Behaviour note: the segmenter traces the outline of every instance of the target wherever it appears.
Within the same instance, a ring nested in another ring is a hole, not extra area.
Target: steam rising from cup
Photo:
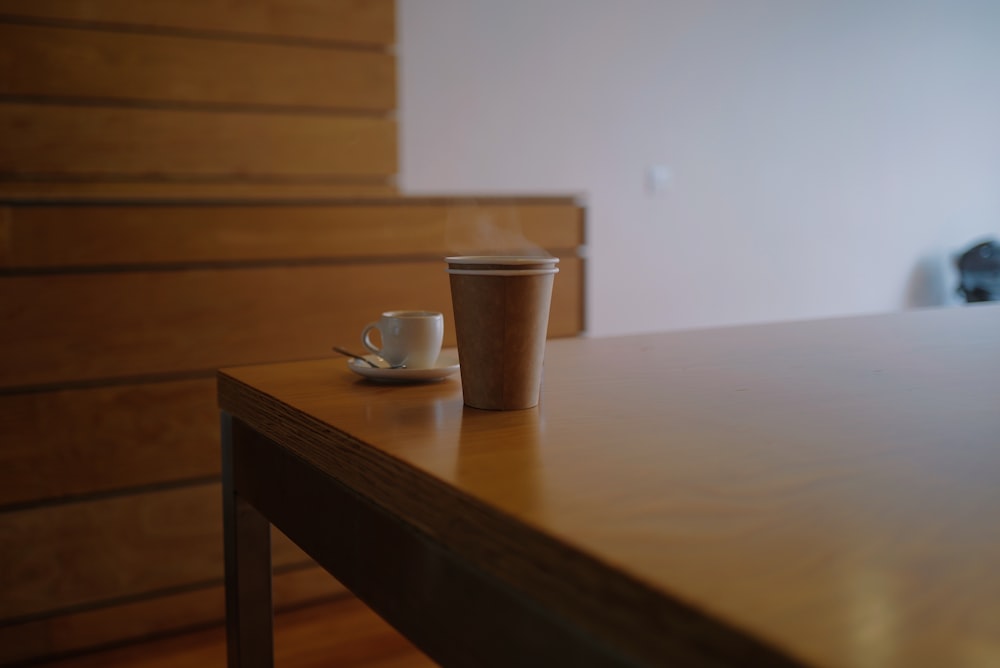
[[[528,240],[523,231],[517,207],[490,204],[481,206],[474,203],[449,207],[445,226],[446,246],[450,255],[501,255],[531,257],[553,257],[545,249]]]

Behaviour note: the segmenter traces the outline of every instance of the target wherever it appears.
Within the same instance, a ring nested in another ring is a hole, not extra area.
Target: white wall
[[[401,187],[411,193],[585,193],[589,211],[588,328],[595,335],[885,311],[956,300],[948,255],[986,236],[1000,236],[1000,1],[980,0],[399,0]],[[651,163],[668,165],[673,176],[667,191],[653,196],[644,190],[644,171]]]

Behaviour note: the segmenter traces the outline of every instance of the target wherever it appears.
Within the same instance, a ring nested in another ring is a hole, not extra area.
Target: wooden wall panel
[[[387,177],[396,172],[396,123],[387,119],[301,114],[260,114],[157,109],[112,108],[38,104],[0,104],[0,177],[13,175],[84,176],[97,179],[108,177],[237,177],[281,175],[300,178]]]
[[[81,267],[167,263],[306,259],[310,258],[437,257],[460,253],[514,253],[574,250],[584,242],[579,208],[568,202],[537,203],[530,201],[455,206],[445,201],[405,199],[395,204],[389,203],[264,206],[66,207],[17,207],[2,217],[9,229],[7,248],[0,247],[0,267],[17,268]]]
[[[579,209],[564,201],[463,202],[426,199],[242,207],[207,202],[199,206],[0,207],[0,257],[8,267],[0,277],[0,319],[15,326],[0,329],[0,350],[9,351],[0,370],[8,389],[0,398],[0,416],[9,435],[0,456],[9,477],[8,507],[0,512],[0,590],[10,594],[0,605],[1,627],[24,629],[7,653],[30,657],[175,628],[173,613],[189,605],[210,616],[208,598],[186,598],[186,593],[216,586],[221,569],[217,484],[192,482],[190,476],[217,468],[216,407],[210,395],[211,379],[173,379],[233,363],[329,355],[330,342],[355,342],[361,325],[388,306],[441,308],[450,320],[450,298],[440,250],[442,233],[447,244],[468,242],[467,230],[480,228],[481,218],[518,221],[518,225],[498,228],[568,246],[557,278],[550,329],[552,335],[575,335],[582,327],[583,261],[572,256],[583,237]],[[304,554],[278,537],[275,563],[306,563]],[[138,375],[151,382],[120,385],[114,378]],[[407,260],[415,250],[436,252],[433,260]],[[305,255],[319,247],[334,257],[318,260]],[[306,587],[289,595],[306,601],[314,594]],[[339,228],[332,210],[351,222]],[[45,649],[37,649],[38,634],[47,634]],[[413,303],[400,304],[401,295],[413,295]]]
[[[207,477],[219,473],[218,414],[215,405],[214,375],[206,378],[0,395],[0,421],[5,444],[0,450],[0,506]],[[560,291],[553,304],[553,321],[568,329],[581,305],[570,297],[583,291],[571,263],[556,278]],[[370,316],[366,310],[349,319],[358,322]],[[358,333],[350,331],[352,343]],[[317,356],[329,354],[324,348]]]
[[[325,356],[333,344],[354,345],[364,324],[388,308],[418,308],[442,311],[446,318],[446,345],[454,344],[449,285],[442,260],[385,264],[351,264],[327,266],[285,266],[243,269],[212,269],[29,276],[12,276],[0,281],[0,322],[17,322],[19,326],[0,329],[0,348],[18,352],[0,368],[0,388],[211,369],[229,365]],[[572,336],[581,331],[580,260],[565,258],[555,283],[550,336]]]
[[[447,345],[455,343],[443,254],[548,249],[563,258],[554,293],[549,335],[574,336],[583,329],[582,210],[567,198],[396,198],[395,2],[386,0],[0,0],[0,372],[0,663],[22,661],[222,619],[222,553],[215,369],[221,366],[325,356],[334,342],[357,348],[360,328],[385,308],[441,309],[449,320]],[[281,535],[275,537],[276,601],[294,604],[343,591],[310,562]]]
[[[12,219],[13,216],[11,208],[0,205],[0,269],[4,268],[9,265],[12,258],[11,235]]]
[[[222,494],[218,482],[143,493],[0,513],[0,554],[4,555],[4,568],[0,569],[0,622],[145,594],[167,593],[173,588],[220,582],[223,575]],[[274,567],[306,563],[309,558],[281,533],[274,530],[272,544]]]
[[[0,450],[0,506],[84,494],[218,475],[220,464],[218,412],[215,406],[215,375],[200,379],[98,387],[0,396],[0,430],[4,442]]]
[[[27,96],[77,97],[92,100],[224,105],[244,105],[328,109],[348,109],[386,112],[395,108],[395,58],[388,53],[249,42],[210,40],[172,35],[154,35],[0,23],[0,63],[8,63],[4,76],[0,77],[0,94]]]
[[[31,180],[0,181],[0,201],[12,203],[64,203],[98,201],[135,202],[161,202],[235,200],[247,202],[260,201],[318,200],[334,198],[363,198],[392,196],[398,194],[393,178],[377,177],[373,179],[351,179],[344,182],[315,183],[303,182],[272,182],[248,179],[243,181],[216,182],[206,181],[87,181]]]
[[[562,256],[559,265],[560,272],[555,276],[548,328],[548,338],[579,336],[584,330],[584,260],[577,257]]]
[[[386,45],[395,42],[395,10],[393,0],[246,0],[239,2],[223,0],[0,0],[0,14],[29,18],[113,25],[124,28],[154,28],[253,36],[267,38],[324,40],[363,45]]]
[[[115,643],[132,638],[191,628],[221,622],[225,617],[224,589],[221,584],[125,603],[100,607],[0,626],[0,665],[23,661],[39,656],[71,652]],[[347,594],[342,585],[320,567],[312,566],[276,573],[273,580],[273,601],[277,610]]]

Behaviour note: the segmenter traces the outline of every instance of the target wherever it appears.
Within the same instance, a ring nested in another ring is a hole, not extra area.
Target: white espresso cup
[[[396,310],[383,312],[380,319],[365,326],[362,332],[362,342],[365,347],[393,366],[404,365],[408,368],[431,368],[435,366],[442,347],[444,329],[442,313],[438,312],[410,310]],[[378,330],[381,340],[381,346],[376,346],[371,338],[372,330]]]

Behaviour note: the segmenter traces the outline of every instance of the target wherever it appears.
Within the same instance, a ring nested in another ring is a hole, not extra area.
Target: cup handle
[[[378,322],[371,322],[365,326],[362,332],[362,343],[365,348],[377,355],[381,356],[381,350],[370,340],[370,333],[373,329],[378,330]]]

